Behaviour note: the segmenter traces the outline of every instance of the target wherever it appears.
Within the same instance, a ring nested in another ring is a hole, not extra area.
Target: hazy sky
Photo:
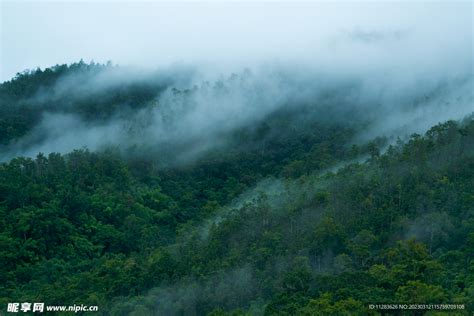
[[[398,67],[397,60],[402,61],[405,66],[418,63],[439,64],[440,59],[449,59],[455,64],[460,61],[472,60],[473,46],[473,1],[456,2],[452,1],[439,2],[363,2],[359,1],[282,2],[277,3],[266,1],[257,3],[243,2],[179,2],[145,1],[137,2],[97,1],[93,2],[1,0],[1,46],[0,81],[8,80],[17,72],[38,67],[45,67],[60,63],[71,63],[79,60],[103,62],[111,59],[114,63],[144,66],[159,66],[173,63],[202,64],[231,68],[263,61],[296,61],[304,63],[316,60],[322,63],[338,63],[364,67],[379,64],[380,60],[392,59],[392,67]]]

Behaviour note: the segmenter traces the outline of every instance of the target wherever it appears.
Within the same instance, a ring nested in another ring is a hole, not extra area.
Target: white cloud
[[[4,0],[2,4],[1,69],[0,80],[7,80],[16,73],[27,68],[45,67],[58,63],[74,62],[80,59],[104,62],[112,59],[115,63],[148,66],[161,66],[176,62],[199,64],[219,70],[236,68],[265,61],[298,61],[308,63],[336,63],[366,66],[368,62],[380,65],[381,60],[395,67],[402,63],[415,64],[421,61],[429,67],[449,58],[455,62],[472,56],[472,5],[471,1],[459,2],[342,2],[245,2],[174,2],[152,1],[129,2],[107,1],[92,2],[88,1],[75,2],[67,1],[16,1]],[[342,32],[373,34],[397,34],[406,30],[410,32],[405,41],[384,43],[367,48],[363,43],[342,45],[338,38]]]

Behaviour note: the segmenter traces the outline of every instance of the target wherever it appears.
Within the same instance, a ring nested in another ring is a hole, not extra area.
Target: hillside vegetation
[[[423,135],[414,134],[408,139],[394,143],[382,137],[366,142],[355,142],[356,136],[367,124],[356,111],[348,119],[321,119],[331,106],[315,111],[307,103],[294,107],[286,105],[253,122],[225,132],[226,144],[208,149],[196,158],[173,164],[173,157],[186,143],[159,147],[139,144],[105,146],[99,150],[80,148],[67,153],[39,153],[34,157],[16,157],[0,164],[0,303],[39,301],[52,305],[80,303],[99,306],[99,313],[106,315],[328,315],[379,313],[368,309],[368,305],[385,303],[464,304],[466,309],[457,311],[461,316],[474,310],[474,123],[472,116],[460,121],[447,121],[433,126]],[[44,113],[75,114],[87,122],[104,122],[152,107],[161,109],[153,100],[173,87],[173,80],[163,77],[116,84],[92,94],[72,96],[58,92],[57,83],[61,78],[86,76],[112,66],[77,63],[22,74],[0,86],[0,151],[8,152],[10,147],[45,141],[40,135],[24,140],[40,123]],[[174,97],[197,92],[174,89]],[[326,96],[326,103],[336,99]]]

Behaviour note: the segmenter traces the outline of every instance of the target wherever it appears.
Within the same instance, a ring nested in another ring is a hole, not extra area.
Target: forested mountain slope
[[[466,312],[474,309],[474,125],[472,115],[461,121],[449,121],[435,125],[423,135],[414,134],[408,139],[394,143],[384,137],[374,138],[370,141],[356,141],[360,131],[366,130],[371,119],[364,119],[360,110],[349,108],[342,112],[337,106],[348,102],[331,89],[318,96],[322,106],[316,109],[309,103],[289,98],[257,119],[228,129],[217,128],[210,134],[196,134],[182,142],[174,142],[175,138],[160,138],[158,144],[128,142],[125,147],[116,142],[96,150],[78,148],[70,152],[38,154],[35,158],[17,157],[0,164],[0,304],[16,301],[30,301],[40,298],[48,304],[79,303],[98,306],[103,315],[234,315],[247,314],[286,315],[367,314],[369,303],[465,303]],[[234,77],[212,88],[173,89],[173,80],[161,77],[112,86],[84,98],[59,93],[58,86],[50,83],[60,78],[64,86],[63,72],[80,73],[107,66],[78,64],[25,74],[0,86],[1,140],[3,152],[12,152],[10,147],[23,148],[52,136],[35,138],[31,135],[41,123],[39,114],[55,112],[78,115],[83,122],[108,122],[117,118],[127,120],[130,113],[175,109],[163,105],[170,98],[184,109],[200,106],[189,98],[208,94],[229,96],[228,91],[234,84],[245,85],[246,81]],[[173,159],[186,148],[210,135],[220,135],[225,142],[217,142],[194,158]],[[128,131],[132,135],[143,122],[135,117]],[[177,126],[179,120],[172,117],[160,122]],[[156,102],[156,97],[163,94],[167,97]],[[263,101],[258,95],[249,100]],[[179,110],[168,115],[187,113]],[[344,87],[352,92],[353,84]]]

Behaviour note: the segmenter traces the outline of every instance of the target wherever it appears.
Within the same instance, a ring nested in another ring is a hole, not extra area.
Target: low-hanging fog
[[[415,132],[422,132],[434,124],[450,119],[460,119],[473,112],[473,59],[472,2],[372,3],[245,3],[182,3],[146,2],[135,5],[114,2],[78,3],[9,2],[2,3],[2,79],[8,81],[17,70],[80,60],[112,60],[120,65],[95,73],[64,76],[51,87],[39,90],[25,101],[44,104],[59,102],[61,107],[42,112],[39,122],[28,134],[0,149],[0,160],[6,160],[19,155],[34,156],[39,152],[65,152],[84,147],[95,150],[108,146],[118,147],[125,152],[130,148],[174,148],[174,162],[193,160],[202,153],[215,147],[229,145],[228,135],[234,131],[264,120],[267,116],[284,107],[311,106],[313,119],[322,120],[360,121],[364,124],[354,141],[364,141],[378,136],[403,137]],[[116,111],[106,119],[92,120],[68,110],[69,101],[104,94],[115,86],[141,84],[145,82],[162,83],[163,87],[145,107]]]

